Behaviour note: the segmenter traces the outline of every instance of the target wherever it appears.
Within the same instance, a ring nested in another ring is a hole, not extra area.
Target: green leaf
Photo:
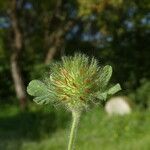
[[[28,95],[29,93],[31,96],[35,96],[36,97],[32,100],[38,104],[42,105],[43,104],[47,104],[53,102],[56,98],[55,94],[50,91],[47,86],[47,85],[42,82],[38,80],[32,80],[29,84],[27,88]]]
[[[106,100],[107,96],[107,92],[102,92],[104,93],[98,92],[97,91],[96,96],[97,98],[101,100]]]
[[[29,95],[34,96],[39,96],[48,95],[49,93],[49,91],[46,85],[42,82],[38,80],[32,80],[29,84],[27,88],[27,91]]]
[[[107,90],[104,92],[100,92],[100,91],[95,94],[95,97],[101,100],[106,100],[109,95],[112,95],[121,90],[121,88],[120,84],[116,84],[116,85],[112,87],[108,90]]]
[[[115,85],[108,90],[108,94],[111,95],[112,95],[121,90],[121,88],[120,84],[117,84]]]
[[[47,104],[51,102],[51,95],[49,94],[50,95],[41,96],[34,98],[33,101],[40,105],[45,104]]]
[[[112,75],[112,67],[108,65],[107,65],[102,69],[101,73],[100,78],[101,89],[105,88],[109,81]]]

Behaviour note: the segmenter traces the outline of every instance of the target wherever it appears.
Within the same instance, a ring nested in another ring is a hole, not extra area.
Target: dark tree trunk
[[[49,64],[57,53],[61,53],[64,49],[64,37],[67,30],[69,29],[67,24],[64,24],[64,20],[61,19],[63,14],[62,11],[63,1],[61,0],[59,0],[56,5],[54,9],[52,16],[44,15],[45,16],[43,21],[45,25],[45,43],[47,51],[47,53],[45,59],[45,64]],[[48,33],[51,31],[49,31],[50,27],[51,29],[55,28],[54,29],[52,33]],[[58,24],[58,28],[56,30],[55,26],[56,22]],[[69,24],[70,26],[70,23]]]
[[[21,54],[23,50],[23,37],[19,24],[19,22],[17,14],[17,0],[12,0],[11,3],[11,8],[10,15],[12,26],[13,37],[12,41],[13,45],[12,46],[12,50],[10,62],[11,62],[11,71],[14,84],[17,97],[19,100],[20,106],[23,111],[26,107],[26,96],[25,87],[22,75],[21,73],[20,62],[19,62]]]
[[[47,54],[45,60],[45,64],[49,64],[52,60],[58,51],[60,54],[63,50],[64,51],[65,36],[67,31],[69,30],[75,25],[76,21],[72,20],[70,21],[69,21],[64,25],[60,26],[59,29],[58,29],[51,34],[50,35],[46,34],[48,33],[48,31],[44,32],[46,33],[45,36],[45,45],[47,45],[47,50],[48,48]]]
[[[52,60],[57,52],[61,51],[62,46],[64,42],[63,37],[63,31],[62,30],[58,30],[58,31],[52,34],[51,35],[49,39],[50,44],[48,49],[45,61],[45,64],[49,64]]]

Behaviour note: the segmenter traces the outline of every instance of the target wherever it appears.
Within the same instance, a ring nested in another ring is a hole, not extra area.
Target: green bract
[[[43,82],[38,80],[34,80],[30,82],[27,88],[27,91],[30,95],[35,96],[34,101],[39,104],[48,104],[52,102],[55,103],[60,103],[66,106],[66,108],[72,111],[73,110],[81,110],[86,108],[99,99],[99,102],[106,99],[108,95],[111,95],[115,93],[121,89],[119,84],[117,84],[109,89],[107,89],[107,86],[112,74],[112,68],[111,66],[99,67],[98,64],[97,60],[93,58],[91,59],[88,57],[82,54],[75,54],[75,56],[71,57],[62,57],[62,62],[52,64],[50,70],[50,76],[46,79],[43,80]]]

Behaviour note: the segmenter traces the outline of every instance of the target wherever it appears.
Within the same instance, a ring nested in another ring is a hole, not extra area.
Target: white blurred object
[[[127,101],[125,97],[121,97],[121,96],[119,97],[114,97],[112,98],[108,101],[107,102],[105,106],[105,111],[110,115],[116,114],[117,115],[121,115],[130,114],[131,112],[131,108]]]

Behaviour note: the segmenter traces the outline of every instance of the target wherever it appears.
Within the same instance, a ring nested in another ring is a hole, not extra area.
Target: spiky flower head
[[[76,54],[72,57],[62,57],[62,62],[52,64],[51,67],[50,76],[47,78],[42,82],[38,80],[34,80],[30,82],[27,88],[28,93],[31,95],[37,97],[33,100],[39,104],[48,104],[52,102],[57,103],[63,104],[64,105],[70,110],[81,110],[88,107],[91,103],[95,103],[99,98],[99,103],[102,100],[106,99],[107,95],[110,95],[116,93],[119,89],[120,91],[120,85],[118,84],[108,90],[107,87],[108,82],[112,74],[112,68],[111,66],[99,67],[98,64],[97,60],[93,58],[91,59],[85,55],[81,54]]]

